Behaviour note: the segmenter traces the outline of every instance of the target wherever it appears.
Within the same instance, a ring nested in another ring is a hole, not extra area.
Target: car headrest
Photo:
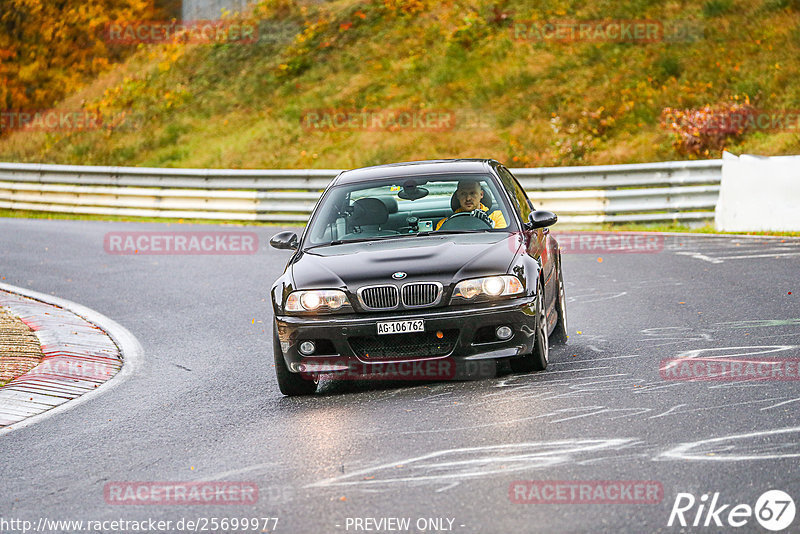
[[[482,187],[484,194],[483,198],[480,202],[489,209],[491,209],[492,203],[491,197],[488,191],[485,187]],[[461,207],[456,195],[455,191],[451,197],[450,203],[452,211],[456,211]]]
[[[393,214],[398,212],[398,204],[397,200],[393,197],[389,196],[379,196],[378,199],[385,204],[389,214]]]
[[[353,213],[350,221],[353,226],[372,225],[379,225],[384,224],[388,221],[389,211],[384,202],[377,198],[363,198],[353,202]]]

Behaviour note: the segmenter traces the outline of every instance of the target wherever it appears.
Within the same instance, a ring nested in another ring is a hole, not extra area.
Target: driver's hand
[[[491,220],[488,214],[484,211],[480,209],[476,209],[470,212],[470,216],[477,218],[483,221],[487,224],[492,228],[494,228],[494,221]]]

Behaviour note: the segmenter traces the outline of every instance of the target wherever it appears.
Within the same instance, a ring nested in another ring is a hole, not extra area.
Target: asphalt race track
[[[0,219],[0,272],[3,282],[74,301],[108,316],[132,332],[144,348],[143,362],[132,376],[107,393],[33,425],[0,436],[0,518],[7,520],[166,520],[176,521],[218,518],[278,518],[276,533],[418,531],[416,524],[432,526],[427,532],[490,533],[560,532],[768,532],[751,516],[739,529],[728,525],[728,512],[739,503],[753,507],[765,490],[778,489],[800,499],[800,381],[771,379],[700,381],[665,379],[659,370],[668,358],[748,358],[766,361],[800,359],[800,240],[699,236],[667,236],[662,250],[627,254],[601,252],[564,254],[570,335],[569,345],[551,350],[551,366],[544,372],[465,382],[411,383],[325,381],[319,393],[309,398],[284,398],[278,391],[271,361],[271,311],[267,303],[267,289],[283,269],[289,253],[268,248],[268,239],[281,227],[230,228],[258,233],[260,251],[253,255],[108,255],[104,250],[104,234],[113,231],[222,231],[222,227],[125,223]],[[126,482],[235,481],[258,485],[256,504],[122,505],[103,494],[108,483]],[[664,489],[655,504],[597,503],[515,503],[514,481],[648,481]],[[729,506],[719,517],[725,526],[666,526],[678,493],[692,493],[698,503],[684,515],[693,522],[703,493]],[[389,529],[387,518],[410,518],[410,530]],[[798,517],[786,532],[800,531]]]

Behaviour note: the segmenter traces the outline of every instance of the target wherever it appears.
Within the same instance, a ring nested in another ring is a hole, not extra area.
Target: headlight
[[[511,296],[523,293],[524,289],[521,282],[517,277],[510,275],[488,277],[464,280],[457,284],[453,294],[453,298],[461,298],[470,300],[480,296],[491,297]]]
[[[314,290],[310,291],[296,291],[290,294],[287,300],[286,309],[289,312],[328,312],[340,310],[343,306],[349,306],[349,302],[345,293],[339,290]]]

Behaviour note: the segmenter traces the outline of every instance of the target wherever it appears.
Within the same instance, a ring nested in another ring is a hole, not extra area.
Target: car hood
[[[391,276],[397,272],[405,272],[408,276],[399,283],[422,280],[440,282],[446,286],[462,279],[487,275],[506,273],[521,243],[520,234],[483,232],[482,233],[403,238],[328,246],[311,249],[298,254],[292,266],[292,276],[296,289],[346,288],[354,293],[361,286],[395,282]]]

